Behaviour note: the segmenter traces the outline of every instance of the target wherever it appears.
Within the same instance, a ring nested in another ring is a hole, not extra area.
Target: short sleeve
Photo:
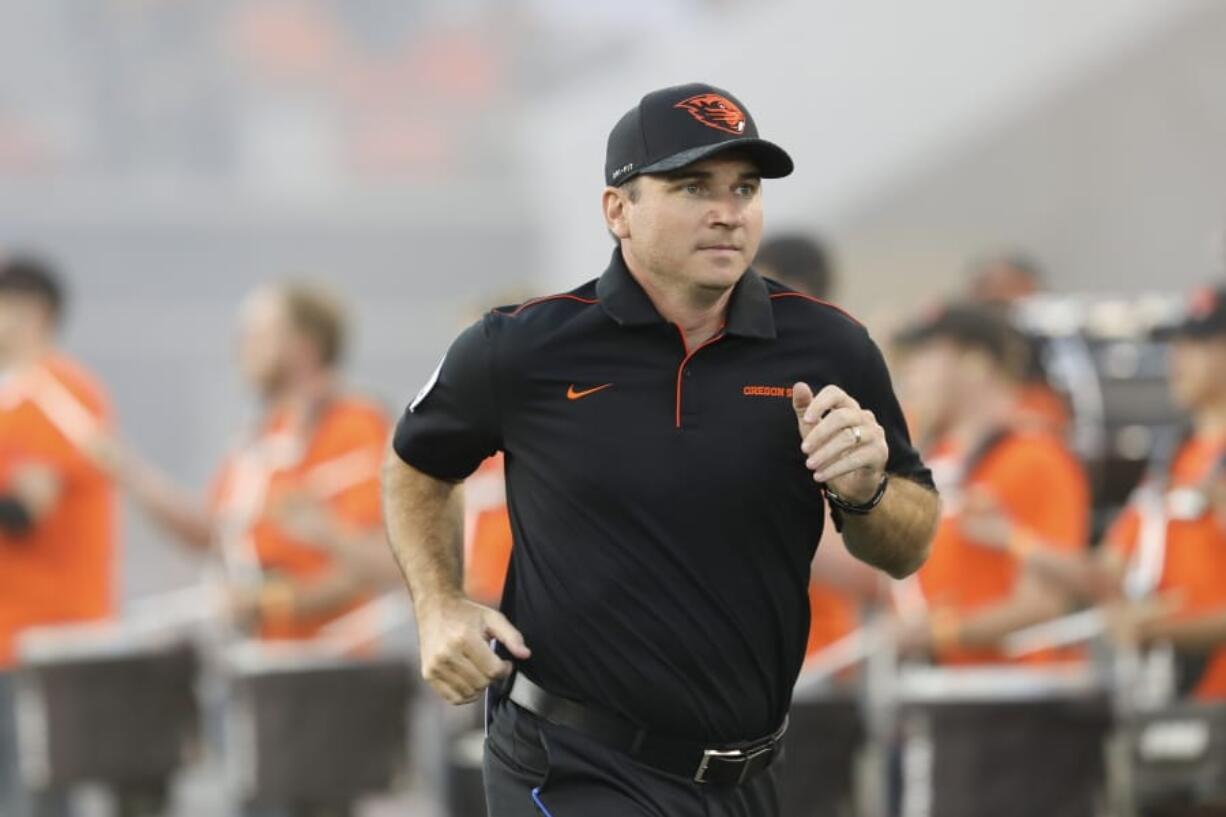
[[[502,448],[501,423],[495,379],[494,353],[489,316],[462,332],[453,343],[427,384],[410,404],[397,424],[393,440],[394,450],[405,463],[437,479],[458,480],[466,478],[488,457]]]
[[[863,408],[872,412],[877,422],[884,430],[889,452],[886,469],[889,474],[904,477],[935,490],[933,479],[930,471],[924,464],[912,443],[904,416],[894,391],[886,362],[876,343],[866,336],[867,354],[861,371],[859,393],[851,395]]]

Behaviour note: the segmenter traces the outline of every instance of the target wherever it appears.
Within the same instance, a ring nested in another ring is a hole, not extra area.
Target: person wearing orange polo
[[[940,664],[959,665],[1008,662],[999,642],[1010,632],[1060,615],[1065,609],[1065,598],[1022,567],[1020,556],[1034,547],[1082,550],[1088,538],[1090,498],[1084,470],[1060,440],[1050,434],[1017,428],[1016,418],[1021,340],[996,312],[981,307],[950,306],[899,336],[906,351],[902,393],[924,392],[919,399],[938,410],[943,434],[926,456],[946,502],[928,563],[918,572],[919,610],[903,611],[902,642],[905,649],[929,652]],[[1054,651],[1025,657],[1028,664],[1071,657]]]
[[[367,599],[372,582],[348,555],[354,549],[382,550],[378,473],[390,430],[386,415],[376,403],[346,392],[338,372],[345,345],[344,311],[338,299],[326,290],[299,282],[257,290],[242,306],[238,360],[244,377],[260,399],[260,416],[225,459],[204,507],[128,448],[114,440],[101,440],[98,453],[139,506],[164,528],[194,548],[215,550],[223,561],[234,614],[267,640],[307,640]]]
[[[64,293],[53,270],[34,258],[13,257],[0,263],[0,815],[63,815],[68,807],[59,794],[40,793],[26,798],[19,784],[11,670],[17,660],[17,641],[22,632],[33,627],[107,618],[113,611],[113,579],[116,541],[114,495],[108,479],[80,449],[84,437],[110,421],[110,407],[103,389],[87,371],[55,349],[55,335],[63,310]]]
[[[1147,476],[1109,529],[1095,559],[1072,559],[1036,554],[1029,559],[1039,572],[1087,597],[1106,602],[1113,637],[1140,646],[1169,642],[1180,657],[1178,679],[1179,691],[1201,700],[1226,700],[1226,289],[1225,285],[1194,291],[1181,324],[1158,331],[1159,338],[1169,338],[1169,388],[1174,403],[1188,414],[1188,431],[1173,445],[1156,447]]]
[[[1138,611],[1144,616],[1134,624],[1136,639],[1147,644],[1168,641],[1195,660],[1181,665],[1197,667],[1182,679],[1185,691],[1200,699],[1226,699],[1226,529],[1223,517],[1210,511],[1204,498],[1206,477],[1217,480],[1226,454],[1226,426],[1206,436],[1194,435],[1181,445],[1169,468],[1164,552],[1148,577],[1142,574],[1145,545],[1143,532],[1149,512],[1142,497],[1127,507],[1108,531],[1104,556],[1123,574],[1124,581],[1139,581],[1149,594],[1171,599],[1169,615],[1153,618],[1143,609]]]

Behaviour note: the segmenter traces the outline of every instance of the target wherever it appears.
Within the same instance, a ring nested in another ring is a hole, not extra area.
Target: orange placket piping
[[[685,367],[694,356],[704,348],[713,344],[724,337],[724,323],[718,328],[717,334],[692,350],[690,350],[683,331],[679,324],[674,324],[681,338],[685,355],[678,368],[676,380],[675,403],[675,428],[682,428],[681,414],[682,410],[682,383]]]

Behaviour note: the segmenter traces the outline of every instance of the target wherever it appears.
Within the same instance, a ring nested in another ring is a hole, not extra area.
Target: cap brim
[[[672,155],[639,169],[634,175],[663,173],[676,170],[723,152],[734,151],[742,152],[757,165],[760,175],[764,178],[781,178],[793,173],[794,164],[788,153],[774,143],[758,138],[729,139],[728,140],[685,150]]]
[[[1166,342],[1177,339],[1184,339],[1195,340],[1226,336],[1226,327],[1212,322],[1202,322],[1187,321],[1177,324],[1169,324],[1156,327],[1149,332],[1151,340],[1159,342]]]

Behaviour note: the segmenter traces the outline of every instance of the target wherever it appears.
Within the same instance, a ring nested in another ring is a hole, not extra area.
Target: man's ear
[[[607,229],[616,239],[625,239],[630,237],[630,233],[626,209],[630,205],[624,189],[612,187],[606,187],[602,194],[602,207]]]

